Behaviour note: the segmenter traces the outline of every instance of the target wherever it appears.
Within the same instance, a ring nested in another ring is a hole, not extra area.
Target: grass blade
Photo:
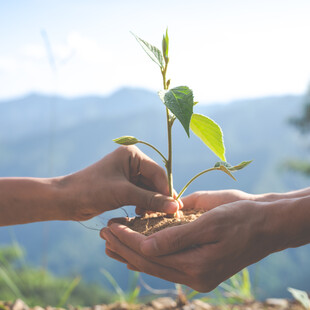
[[[77,277],[73,279],[73,280],[68,287],[62,296],[57,306],[57,308],[62,308],[65,304],[69,298],[76,287],[77,287],[81,280],[81,277]]]

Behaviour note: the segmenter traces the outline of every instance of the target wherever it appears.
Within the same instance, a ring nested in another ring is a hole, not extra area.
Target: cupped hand
[[[224,204],[229,204],[227,203],[235,202],[241,200],[254,200],[255,196],[239,190],[230,189],[230,190],[205,191],[198,191],[194,193],[183,198],[182,199],[183,204],[185,209],[202,209],[207,211]]]
[[[70,195],[72,196],[74,211],[73,219],[78,220],[86,220],[100,214],[105,211],[128,205],[134,205],[138,213],[153,211],[172,213],[176,212],[181,205],[169,196],[169,192],[166,174],[164,170],[135,146],[122,146],[106,156],[96,163],[78,172],[64,178],[63,183],[67,184],[70,189]]]
[[[184,284],[200,292],[208,292],[214,289],[219,284],[247,266],[258,261],[274,251],[275,249],[269,222],[267,218],[268,209],[266,203],[242,200],[219,206],[207,212],[194,222],[187,224],[166,229],[147,237],[133,231],[123,225],[114,223],[101,231],[101,237],[106,240],[106,252],[109,256],[127,264],[128,268],[149,274],[170,281]],[[183,199],[185,209],[190,201],[193,207],[199,208],[201,196],[195,194]]]

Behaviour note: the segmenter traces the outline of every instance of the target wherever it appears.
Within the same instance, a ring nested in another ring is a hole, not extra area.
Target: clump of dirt
[[[146,236],[148,236],[158,231],[162,230],[166,228],[180,225],[188,223],[193,221],[200,217],[206,210],[188,209],[180,212],[180,218],[173,217],[164,213],[158,213],[160,212],[150,214],[146,214],[142,217],[137,217],[129,219],[126,224],[129,228]]]

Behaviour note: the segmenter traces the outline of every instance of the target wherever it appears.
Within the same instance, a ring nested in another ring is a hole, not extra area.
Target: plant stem
[[[167,127],[168,145],[168,158],[166,162],[166,167],[168,179],[169,193],[170,196],[173,197],[173,186],[172,165],[172,126],[173,122],[170,116],[168,108],[166,108]],[[166,75],[169,59],[170,58],[165,58],[165,67],[162,69],[162,73],[164,90],[168,90],[167,80],[166,79]]]
[[[171,122],[168,108],[166,108],[167,121],[167,125],[168,143],[168,159],[166,163],[167,174],[168,178],[169,194],[172,198],[173,196],[173,185],[172,166],[172,126]]]
[[[193,181],[203,174],[208,172],[210,171],[217,170],[221,170],[221,168],[217,167],[212,167],[214,168],[210,168],[203,171],[194,176],[183,188],[178,195],[176,199],[176,200],[179,199],[188,187]]]
[[[150,147],[158,153],[162,158],[165,164],[166,165],[168,161],[167,159],[157,148],[150,144],[146,142],[139,140],[138,143],[144,144]]]

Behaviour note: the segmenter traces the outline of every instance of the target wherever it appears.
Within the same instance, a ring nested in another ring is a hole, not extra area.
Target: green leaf
[[[65,305],[67,301],[70,297],[75,288],[77,287],[81,280],[81,277],[75,277],[72,281],[68,287],[65,291],[60,300],[57,306],[57,308],[61,308]]]
[[[224,172],[228,175],[233,179],[236,181],[235,177],[234,177],[226,166],[222,165],[221,166],[220,164],[219,169]]]
[[[211,119],[203,115],[199,114],[193,114],[191,120],[190,127],[193,132],[213,151],[215,155],[225,162],[226,162],[225,153],[225,148],[223,138],[223,134],[220,126]]]
[[[248,165],[252,162],[252,160],[250,161],[244,161],[237,165],[233,166],[232,166],[228,169],[233,172],[234,171],[240,170],[247,166]]]
[[[170,59],[168,58],[169,48],[169,43],[168,28],[166,30],[166,35],[163,36],[162,45],[162,49],[163,55],[164,57],[166,62]]]
[[[156,47],[150,44],[137,36],[133,33],[131,32],[141,46],[151,59],[162,69],[164,68],[164,60],[161,51]]]
[[[303,291],[296,289],[292,288],[288,288],[288,291],[292,294],[294,298],[300,302],[305,308],[305,309],[309,310],[310,308],[310,300],[308,294],[304,291]]]
[[[5,285],[9,286],[8,287],[12,292],[16,298],[19,297],[23,297],[23,296],[19,289],[18,285],[14,281],[10,275],[7,271],[9,271],[5,269],[7,268],[2,268],[0,265],[0,274],[1,278]]]
[[[231,172],[232,172],[243,169],[245,167],[251,163],[252,161],[252,160],[250,161],[244,161],[237,165],[233,166],[232,165],[228,163],[223,161],[217,162],[214,166],[214,167],[218,167],[223,166]]]
[[[139,142],[139,140],[132,136],[124,136],[114,139],[113,140],[115,143],[123,145],[133,145]]]
[[[124,292],[115,279],[109,272],[109,271],[103,268],[100,271],[106,278],[113,287],[119,298],[121,302],[125,302],[126,298],[125,299],[125,294]]]
[[[193,98],[193,91],[186,86],[180,86],[170,90],[167,92],[159,92],[159,96],[168,109],[172,112],[181,123],[185,130],[189,137],[189,131],[190,123],[193,112],[193,107],[194,103]]]

